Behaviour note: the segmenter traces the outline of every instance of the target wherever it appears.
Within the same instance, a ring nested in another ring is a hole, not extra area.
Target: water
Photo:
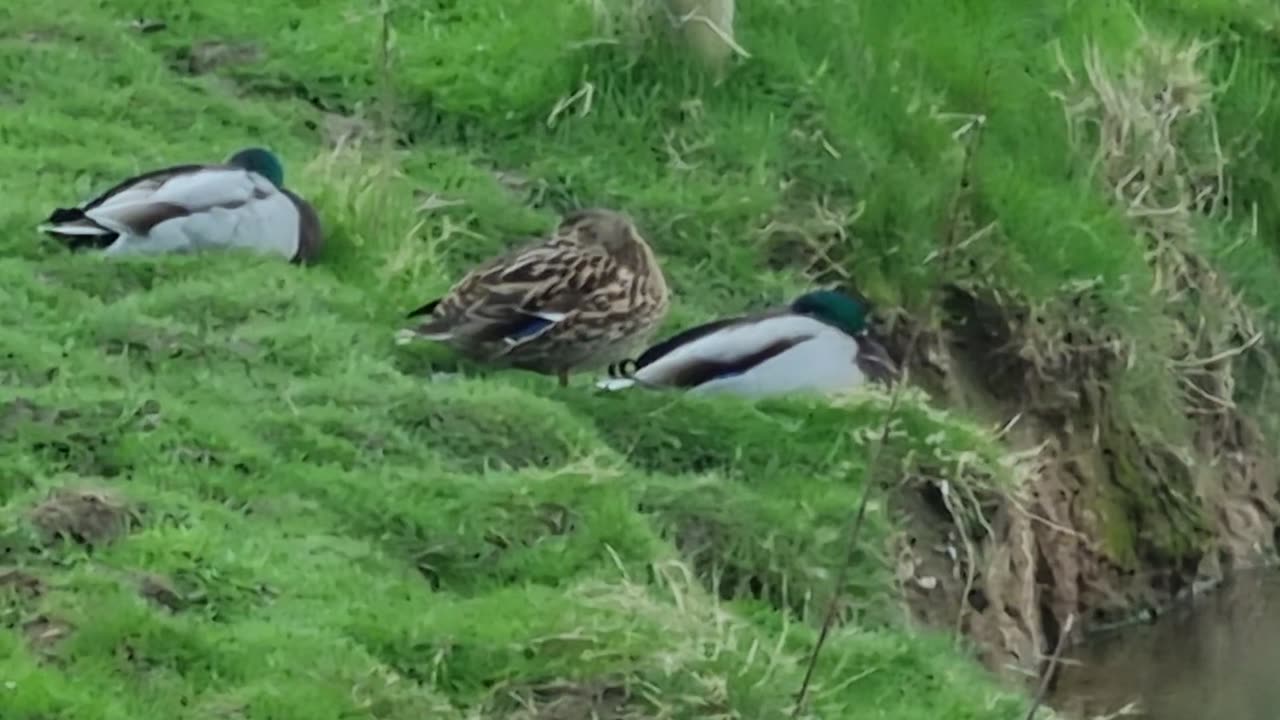
[[[1146,625],[1128,627],[1065,651],[1071,663],[1063,666],[1048,704],[1068,718],[1106,717],[1134,701],[1138,710],[1121,716],[1141,720],[1275,720],[1280,717],[1280,573],[1272,571],[1237,575],[1213,592]]]

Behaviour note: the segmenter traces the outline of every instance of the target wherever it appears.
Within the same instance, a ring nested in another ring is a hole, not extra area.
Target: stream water
[[[1120,629],[1068,650],[1055,687],[1047,702],[1067,718],[1123,717],[1144,720],[1275,720],[1280,717],[1280,572],[1248,572],[1234,576],[1214,591],[1169,612],[1152,623]]]

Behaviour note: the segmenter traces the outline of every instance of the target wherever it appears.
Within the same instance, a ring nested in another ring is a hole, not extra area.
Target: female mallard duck
[[[896,378],[896,368],[884,349],[867,334],[868,305],[838,290],[823,290],[806,293],[782,309],[713,321],[684,331],[646,350],[638,359],[610,365],[610,378],[600,380],[597,386],[614,391],[635,385],[682,388],[693,392],[726,392],[748,396],[762,396],[798,391],[838,392],[860,385],[869,377],[882,381]]]
[[[656,257],[631,220],[621,213],[603,209],[585,209],[566,215],[549,238],[522,245],[477,266],[456,283],[445,295],[409,313],[408,317],[428,316],[419,326],[397,332],[397,342],[402,344],[417,338],[444,342],[473,359],[557,376],[561,386],[567,385],[569,372],[582,368],[602,365],[623,357],[636,346],[645,343],[663,319],[669,307],[669,290]]]
[[[213,248],[245,248],[281,255],[298,264],[315,260],[323,236],[317,215],[311,205],[283,186],[283,165],[273,153],[261,148],[248,148],[235,153],[224,164],[189,164],[166,167],[129,178],[75,208],[57,208],[38,229],[67,242],[73,250],[85,247],[105,248],[105,254],[180,252]]]

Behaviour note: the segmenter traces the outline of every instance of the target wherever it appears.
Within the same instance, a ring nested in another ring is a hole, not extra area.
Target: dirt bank
[[[1124,63],[1110,68],[1094,52],[1086,52],[1083,74],[1064,68],[1061,93],[1069,142],[1091,162],[1099,193],[1107,194],[1149,261],[1156,314],[1140,335],[1129,331],[1122,311],[1107,305],[1101,286],[1064,288],[1059,300],[1036,306],[995,285],[963,280],[948,288],[941,312],[925,326],[920,359],[910,365],[938,402],[965,409],[999,428],[1020,482],[1018,489],[998,496],[966,499],[942,478],[895,501],[907,529],[897,551],[923,574],[940,579],[938,586],[903,585],[915,615],[933,626],[955,628],[976,642],[989,667],[1012,672],[1035,672],[1056,645],[1068,615],[1078,616],[1068,643],[1103,625],[1159,611],[1189,591],[1210,585],[1232,568],[1263,563],[1273,555],[1278,517],[1275,454],[1253,409],[1269,391],[1270,361],[1258,318],[1204,250],[1233,229],[1231,170],[1248,143],[1227,144],[1217,134],[1213,88],[1203,69],[1207,45],[1170,45],[1147,37]],[[887,329],[900,356],[919,321],[900,317]],[[973,205],[968,223],[999,235],[1000,221]],[[979,523],[955,520],[981,507]]]

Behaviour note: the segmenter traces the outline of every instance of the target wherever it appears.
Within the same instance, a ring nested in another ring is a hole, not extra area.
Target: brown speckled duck
[[[472,359],[557,376],[562,387],[567,385],[570,372],[607,364],[625,357],[631,349],[648,341],[669,309],[669,290],[656,256],[629,217],[608,209],[584,209],[567,214],[549,237],[522,245],[475,267],[441,297],[409,313],[408,318],[426,316],[419,325],[396,333],[398,344],[420,339],[444,342]]]

